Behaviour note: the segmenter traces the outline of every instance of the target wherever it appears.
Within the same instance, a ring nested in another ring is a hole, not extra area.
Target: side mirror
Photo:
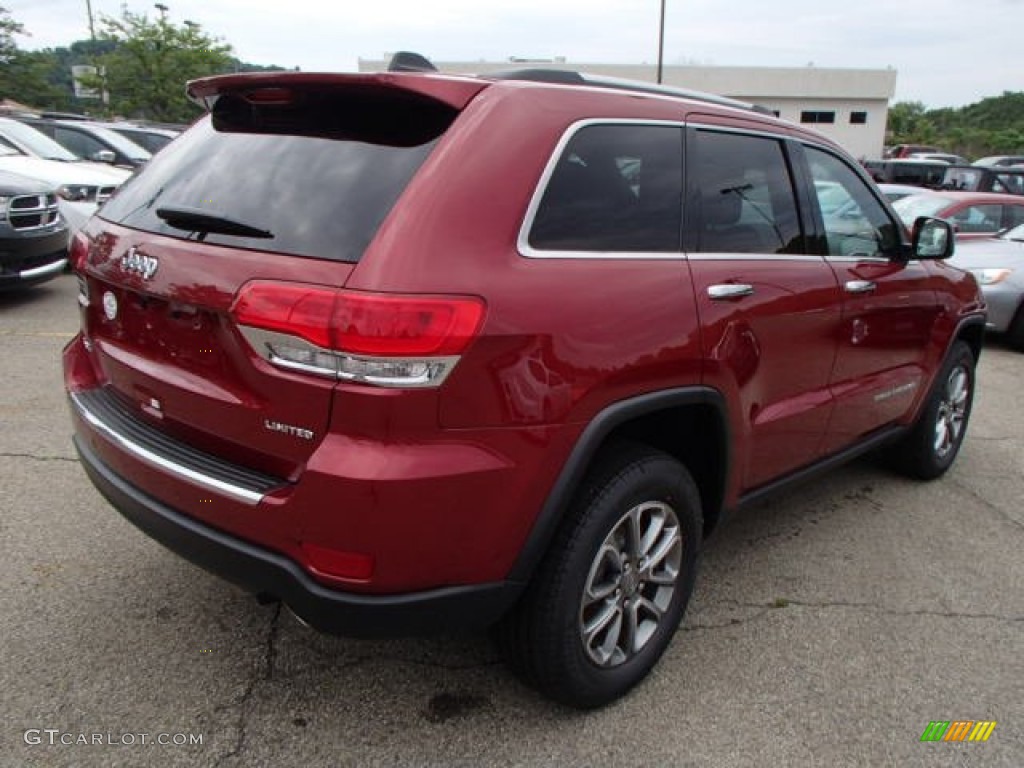
[[[914,223],[912,237],[912,244],[913,258],[931,260],[941,260],[949,258],[953,254],[955,237],[953,227],[945,220],[929,217],[919,217]]]
[[[114,152],[110,150],[98,150],[92,154],[91,159],[98,162],[112,164],[116,161],[116,156]]]

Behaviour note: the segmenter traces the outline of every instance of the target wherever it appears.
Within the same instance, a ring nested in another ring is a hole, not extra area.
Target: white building
[[[839,143],[855,157],[872,159],[882,157],[889,100],[894,96],[897,72],[893,69],[830,69],[811,66],[795,68],[720,67],[713,66],[664,66],[662,80],[665,85],[703,91],[758,104],[773,111],[786,120],[810,125]],[[652,65],[580,64],[559,59],[542,61],[515,59],[503,62],[434,62],[440,71],[461,74],[481,74],[525,68],[555,68],[650,82],[656,82],[656,67]],[[359,59],[360,72],[383,71],[387,66],[387,61]]]

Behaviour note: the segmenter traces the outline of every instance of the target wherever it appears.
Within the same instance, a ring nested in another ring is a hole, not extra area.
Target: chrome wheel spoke
[[[681,546],[682,540],[678,528],[674,526],[669,528],[664,528],[662,536],[646,559],[642,572],[643,578],[648,581],[660,584],[672,584],[678,574],[678,566],[673,567],[673,563],[678,560],[677,551]]]
[[[620,607],[616,601],[608,601],[603,607],[603,609],[596,613],[584,626],[584,635],[589,645],[593,642],[594,638],[604,630],[611,622],[617,618],[621,611]]]
[[[619,586],[621,580],[622,564],[623,557],[616,549],[606,543],[600,550],[591,567],[586,584],[585,592],[588,602],[600,601],[612,594]]]
[[[623,612],[617,604],[611,604],[606,616],[602,616],[602,622],[587,638],[586,643],[588,652],[600,665],[609,665],[615,663],[616,658],[622,656],[620,645],[623,626]]]
[[[641,549],[641,544],[643,537],[641,517],[643,513],[643,507],[639,506],[633,509],[628,513],[626,521],[627,525],[626,536],[626,553],[634,562],[638,560],[642,554]]]
[[[621,650],[626,657],[630,657],[640,650],[640,644],[637,637],[638,623],[638,618],[635,604],[627,604],[623,612],[623,630],[620,646]]]
[[[638,521],[638,526],[643,530],[639,543],[637,555],[650,561],[652,548],[656,547],[666,524],[666,517],[664,511],[656,507],[652,509],[638,508],[634,513]],[[646,526],[641,518],[642,514],[646,519]]]

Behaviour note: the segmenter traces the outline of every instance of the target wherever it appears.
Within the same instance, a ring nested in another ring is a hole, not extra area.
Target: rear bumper
[[[348,593],[330,589],[313,580],[298,564],[288,558],[200,523],[146,494],[104,464],[80,436],[75,435],[74,442],[84,467],[93,484],[125,518],[169,549],[209,571],[255,593],[271,595],[285,602],[300,618],[319,630],[335,634],[364,637],[412,635],[485,627],[495,622],[511,607],[521,592],[522,584],[503,582],[436,589],[422,592],[393,595],[369,595]]]

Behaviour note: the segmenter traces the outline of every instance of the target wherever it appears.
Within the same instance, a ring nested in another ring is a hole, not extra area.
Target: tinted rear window
[[[325,127],[321,115],[302,115],[287,126],[266,126],[275,133],[260,132],[260,114],[246,122],[219,120],[216,130],[208,116],[150,161],[101,211],[102,218],[133,228],[185,239],[200,239],[210,243],[347,262],[357,262],[391,208],[434,145],[449,120],[410,141],[409,136],[375,135],[373,129],[356,134]],[[198,209],[272,233],[267,239],[213,233],[195,233],[172,227],[156,214],[162,208]],[[416,121],[416,114],[405,114],[407,120]]]
[[[628,124],[624,125],[594,125],[581,128],[568,143],[553,172],[537,212],[529,237],[529,245],[537,250],[607,252],[674,252],[679,250],[682,209],[682,127]]]

